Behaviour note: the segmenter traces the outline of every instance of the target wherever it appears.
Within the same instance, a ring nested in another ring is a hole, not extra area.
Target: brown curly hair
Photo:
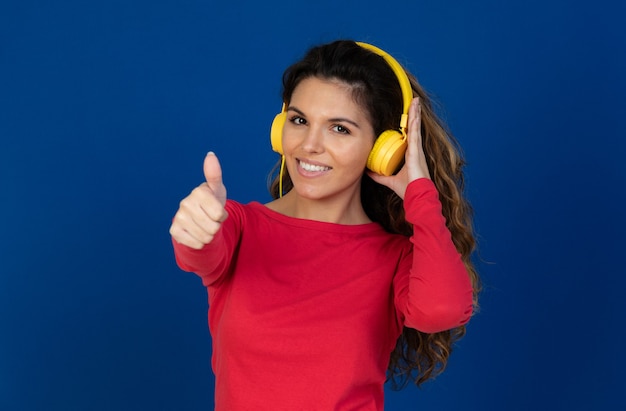
[[[397,129],[403,106],[402,92],[396,76],[383,58],[350,40],[339,40],[331,43],[311,48],[302,60],[287,68],[283,76],[283,101],[288,103],[295,88],[304,79],[311,77],[339,80],[351,86],[355,102],[365,108],[369,114],[376,136],[386,129]],[[432,179],[438,190],[444,216],[453,241],[468,271],[474,292],[475,312],[478,305],[478,294],[480,290],[480,280],[471,258],[476,246],[472,223],[472,208],[464,196],[464,176],[462,170],[465,164],[459,144],[445,125],[435,113],[432,100],[414,76],[407,72],[413,91],[413,96],[420,98],[423,148]],[[405,327],[390,357],[388,372],[388,379],[394,389],[403,388],[411,379],[418,385],[436,376],[444,370],[455,342],[465,335],[466,328],[462,326],[445,332],[429,334]],[[387,232],[411,236],[413,231],[411,224],[406,221],[402,199],[390,189],[375,182],[365,173],[361,185],[361,200],[368,218],[380,224]],[[279,161],[270,174],[268,182],[271,195],[275,198],[279,197]],[[282,177],[283,191],[288,192],[293,185],[286,169]]]

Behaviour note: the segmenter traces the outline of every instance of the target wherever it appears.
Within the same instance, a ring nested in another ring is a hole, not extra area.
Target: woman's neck
[[[362,206],[359,194],[346,199],[334,198],[318,200],[305,198],[299,195],[295,190],[291,190],[281,198],[275,200],[265,205],[269,208],[277,212],[291,217],[338,224],[351,225],[365,224],[371,222],[364,210]]]

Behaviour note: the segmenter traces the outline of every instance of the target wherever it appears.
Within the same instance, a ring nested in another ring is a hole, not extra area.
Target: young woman
[[[255,202],[243,205],[227,198],[217,157],[209,152],[204,163],[205,181],[181,202],[170,230],[179,267],[197,273],[208,290],[210,331],[213,339],[212,367],[216,377],[215,400],[217,410],[383,410],[383,385],[388,378],[400,386],[412,379],[419,384],[444,370],[453,342],[462,336],[476,302],[479,280],[470,260],[474,245],[469,206],[463,196],[463,163],[456,142],[435,114],[423,89],[390,55],[370,45],[343,40],[312,48],[303,59],[287,69],[283,77],[284,108],[273,123],[272,147],[281,154],[280,173],[269,188],[275,199],[265,205]]]

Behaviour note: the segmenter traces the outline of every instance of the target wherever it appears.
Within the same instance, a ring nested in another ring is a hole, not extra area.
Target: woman
[[[386,53],[370,45],[341,40],[311,49],[304,58],[287,69],[283,77],[283,109],[273,124],[272,145],[281,155],[281,171],[270,187],[275,200],[263,205],[255,202],[245,205],[227,199],[218,158],[210,152],[203,163],[206,181],[181,202],[170,230],[179,267],[199,274],[209,294],[209,325],[213,340],[212,366],[216,376],[215,401],[217,410],[304,410],[383,410],[383,385],[388,378],[401,385],[411,378],[419,384],[444,370],[453,342],[463,335],[478,293],[478,278],[469,258],[474,246],[469,206],[463,197],[462,161],[454,139],[437,118],[422,87]],[[407,145],[401,169],[394,174],[395,164],[380,168],[372,164],[372,154],[381,151],[376,143],[387,139],[386,130],[397,129],[400,122],[399,142]]]

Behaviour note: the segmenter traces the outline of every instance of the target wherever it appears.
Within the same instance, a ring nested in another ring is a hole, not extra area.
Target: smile
[[[327,171],[331,169],[331,167],[315,165],[303,162],[304,161],[299,161],[299,164],[301,168],[307,171],[312,172],[316,172]]]

